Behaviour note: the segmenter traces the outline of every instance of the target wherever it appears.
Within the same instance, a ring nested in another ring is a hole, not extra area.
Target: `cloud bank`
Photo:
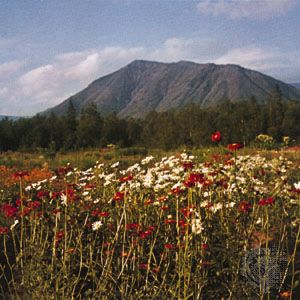
[[[207,15],[220,16],[224,15],[232,19],[241,19],[245,18],[248,19],[265,20],[279,16],[283,15],[289,11],[293,7],[297,4],[297,0],[204,0],[197,3],[197,8],[199,12]]]

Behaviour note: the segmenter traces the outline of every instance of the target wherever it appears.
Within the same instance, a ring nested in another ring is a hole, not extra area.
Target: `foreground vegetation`
[[[162,152],[142,158],[140,153],[123,152],[119,149],[112,149],[104,153],[98,151],[86,151],[90,160],[100,160],[88,169],[79,170],[73,162],[62,167],[56,167],[63,160],[58,154],[54,161],[55,171],[49,170],[50,158],[45,166],[34,166],[28,171],[23,168],[30,160],[45,161],[45,157],[27,155],[23,161],[24,165],[17,171],[16,166],[2,167],[0,184],[1,210],[0,238],[1,244],[1,293],[5,299],[133,299],[267,299],[296,299],[299,295],[300,186],[299,155],[294,153],[261,152],[257,154],[247,149],[235,151],[232,145],[229,151],[219,147],[169,155],[164,157]],[[266,255],[256,262],[259,270],[266,270],[258,277],[245,267],[245,258],[256,249],[263,251],[272,247],[276,250],[272,257]],[[281,270],[272,285],[269,265],[275,263]],[[77,157],[83,167],[85,158],[82,151]],[[64,159],[74,159],[75,155],[65,154]],[[11,152],[11,163],[19,155]]]

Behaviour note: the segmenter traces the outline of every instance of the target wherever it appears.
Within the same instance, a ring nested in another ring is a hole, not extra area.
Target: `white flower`
[[[296,190],[300,190],[300,180],[298,183],[294,183],[294,186]]]
[[[92,226],[93,231],[94,231],[98,230],[102,225],[103,227],[103,223],[101,221],[97,221],[93,223]]]
[[[67,197],[64,193],[62,196],[61,194],[61,198],[62,204],[67,206]]]
[[[192,226],[192,232],[196,234],[200,234],[203,231],[204,227],[203,227],[200,219],[193,219],[191,224]]]
[[[119,162],[114,163],[112,166],[111,164],[111,168],[115,168],[119,166]]]
[[[20,222],[17,220],[15,220],[14,225],[13,223],[10,227],[11,230],[13,230],[13,228]]]
[[[147,157],[141,161],[142,166],[143,165],[147,164],[155,158],[153,156],[149,156]]]

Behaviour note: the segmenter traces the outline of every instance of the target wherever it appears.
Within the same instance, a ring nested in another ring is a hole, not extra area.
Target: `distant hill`
[[[78,113],[90,103],[95,103],[99,111],[104,115],[111,112],[115,112],[121,117],[143,117],[152,110],[161,111],[182,107],[191,102],[197,103],[203,106],[212,106],[225,99],[236,100],[246,100],[254,96],[260,102],[266,100],[277,84],[282,92],[283,98],[300,100],[300,91],[290,85],[256,71],[250,70],[237,65],[198,64],[193,62],[181,61],[177,63],[164,63],[140,60],[136,60],[117,71],[96,80],[83,90],[54,107],[46,111],[47,114],[53,112],[58,115],[64,115],[67,111],[71,100]]]
[[[13,120],[14,121],[20,119],[21,117],[14,116],[0,115],[0,121],[6,118],[8,118],[8,120]]]
[[[299,89],[300,89],[300,82],[298,83],[291,83],[291,85]]]

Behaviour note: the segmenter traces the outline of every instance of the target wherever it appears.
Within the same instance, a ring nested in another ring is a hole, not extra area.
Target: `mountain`
[[[259,102],[265,101],[277,84],[281,90],[284,99],[300,99],[300,91],[290,85],[258,72],[235,65],[200,64],[184,61],[176,63],[165,63],[137,60],[115,72],[100,78],[92,83],[86,88],[53,108],[46,111],[47,115],[51,112],[61,116],[67,112],[70,100],[79,114],[81,109],[94,102],[103,115],[114,111],[121,117],[143,117],[152,110],[163,111],[184,106],[190,102],[194,102],[204,106],[214,105],[225,99],[236,100],[245,100],[254,95]]]
[[[298,83],[292,83],[290,84],[298,89],[300,89],[300,82]]]
[[[14,116],[0,115],[0,121],[6,118],[9,120],[15,121],[21,118],[21,117]]]

